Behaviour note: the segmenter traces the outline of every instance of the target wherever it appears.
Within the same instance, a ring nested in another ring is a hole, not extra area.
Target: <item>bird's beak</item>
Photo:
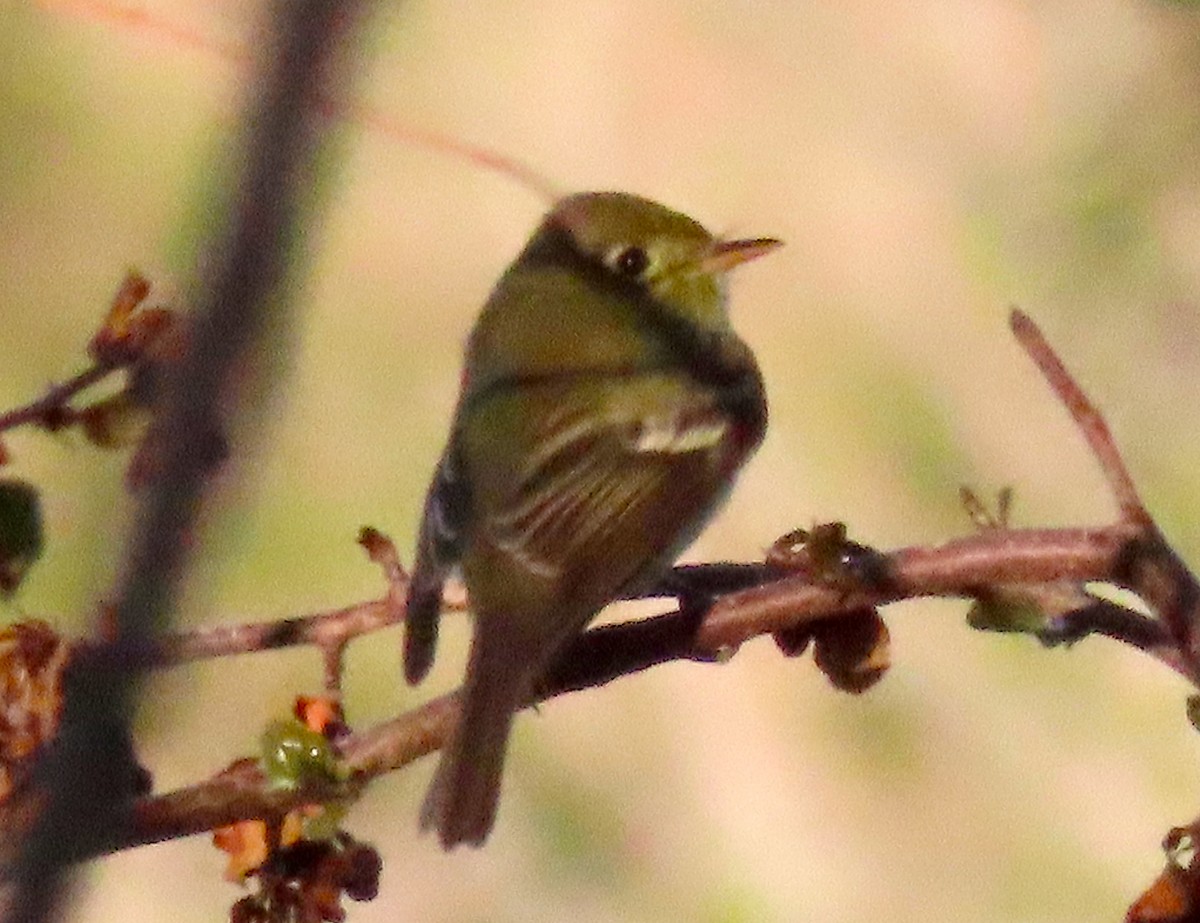
[[[758,258],[782,246],[782,241],[770,238],[756,238],[716,242],[701,262],[702,269],[707,272],[721,273],[726,272],[738,265]]]

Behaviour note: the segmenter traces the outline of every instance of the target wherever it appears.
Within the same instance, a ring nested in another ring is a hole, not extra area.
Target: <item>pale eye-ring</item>
[[[650,262],[649,256],[643,248],[635,245],[628,245],[615,249],[609,257],[609,264],[616,273],[628,278],[635,279],[641,276],[649,266]]]

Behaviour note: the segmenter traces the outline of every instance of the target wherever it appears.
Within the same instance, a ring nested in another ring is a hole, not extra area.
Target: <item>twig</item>
[[[1074,643],[1092,634],[1099,634],[1129,645],[1145,652],[1174,652],[1171,636],[1164,626],[1156,620],[1114,603],[1098,599],[1094,604],[1065,613],[1052,619],[1046,627],[1038,631],[1038,637],[1048,646]]]
[[[1108,427],[1102,416],[1067,370],[1032,319],[1017,308],[1011,313],[1011,325],[1015,336],[1037,365],[1079,428],[1107,481],[1120,510],[1122,520],[1139,529],[1126,548],[1122,566],[1114,576],[1115,581],[1139,593],[1170,631],[1176,644],[1178,657],[1187,664],[1186,672],[1190,677],[1200,673],[1200,659],[1195,628],[1200,619],[1200,584],[1185,563],[1168,543],[1142,501]]]
[[[1037,366],[1075,422],[1097,461],[1117,502],[1123,520],[1144,527],[1153,527],[1153,521],[1139,495],[1117,447],[1106,421],[1065,367],[1034,321],[1020,309],[1013,308],[1010,317],[1010,326],[1017,340]]]
[[[89,343],[88,354],[93,361],[92,366],[65,382],[50,387],[42,397],[25,406],[0,415],[0,432],[22,425],[32,423],[51,431],[56,431],[79,421],[84,415],[70,406],[70,401],[78,394],[117,370],[136,366],[145,348],[145,316],[140,317],[142,337],[131,336],[131,319],[149,294],[150,283],[137,272],[130,271],[116,291],[106,318]],[[161,334],[163,320],[169,313],[161,309],[151,314]]]
[[[148,639],[106,641],[86,639],[74,643],[76,661],[104,665],[110,669],[164,668],[196,660],[238,655],[311,644],[320,649],[326,661],[326,688],[334,691],[340,687],[340,659],[343,648],[352,639],[399,623],[404,617],[408,578],[390,538],[370,527],[362,530],[359,541],[372,561],[382,568],[388,587],[387,593],[382,599],[365,601],[335,610],[271,621],[217,626]],[[466,607],[466,599],[460,588],[451,584],[447,588],[443,604],[444,611],[460,611]]]
[[[899,550],[888,556],[889,592],[847,594],[841,590],[802,576],[791,576],[761,564],[720,563],[677,567],[647,596],[672,595],[695,590],[715,597],[695,640],[712,657],[756,635],[768,633],[841,611],[926,595],[970,595],[975,588],[994,583],[1039,583],[1056,579],[1113,580],[1124,559],[1124,548],[1138,533],[1126,525],[1097,529],[1030,530],[994,529],[931,548],[917,547]],[[77,643],[77,656],[124,667],[166,667],[191,661],[306,645],[322,648],[399,623],[403,617],[404,582],[392,583],[385,598],[365,601],[336,610],[273,621],[207,628],[134,643],[84,640]],[[462,611],[467,602],[457,588],[449,587],[443,604],[445,611]],[[391,543],[376,532],[378,541]]]
[[[0,432],[31,424],[39,425],[51,430],[59,429],[69,415],[69,401],[83,391],[102,380],[121,366],[114,363],[97,363],[66,381],[49,388],[43,396],[28,404],[0,414]]]
[[[303,645],[313,645],[321,648],[395,624],[403,618],[403,609],[397,610],[389,597],[354,604],[337,610],[266,622],[257,622],[228,626],[223,625],[173,634],[157,639],[109,642],[88,639],[78,642],[78,657],[117,669],[162,668],[199,660],[231,656]]]
[[[385,110],[362,103],[324,95],[318,98],[317,104],[326,117],[344,121],[395,142],[459,159],[477,167],[507,177],[538,195],[548,204],[561,198],[565,191],[528,165],[516,159],[468,142],[456,136],[408,124]],[[157,16],[139,7],[128,6],[109,0],[40,0],[43,7],[70,15],[110,22],[129,32],[142,33],[168,47],[210,56],[238,72],[246,71],[252,59],[242,45],[220,42],[165,17]]]

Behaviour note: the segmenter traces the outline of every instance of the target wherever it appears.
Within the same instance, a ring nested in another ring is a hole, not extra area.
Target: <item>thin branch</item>
[[[1186,663],[1186,675],[1193,676],[1200,672],[1200,652],[1196,628],[1200,621],[1200,583],[1184,561],[1169,544],[1141,499],[1105,420],[1071,375],[1032,319],[1017,308],[1011,313],[1011,326],[1015,336],[1036,364],[1072,417],[1097,461],[1120,509],[1122,520],[1138,528],[1140,533],[1127,547],[1124,565],[1115,576],[1116,581],[1137,591],[1171,632],[1177,647],[1177,657]]]
[[[1018,530],[994,528],[938,546],[901,549],[884,560],[889,577],[885,592],[848,594],[842,589],[761,564],[720,563],[675,567],[647,597],[698,593],[715,597],[698,631],[696,646],[707,648],[708,660],[756,635],[775,632],[840,611],[925,595],[971,595],[981,587],[997,584],[1036,584],[1059,580],[1116,582],[1152,599],[1158,594],[1130,575],[1130,548],[1137,548],[1141,533],[1134,527],[1122,524],[1100,529]],[[310,645],[324,649],[399,623],[404,618],[403,575],[382,599],[365,601],[335,610],[274,621],[214,626],[132,644],[84,640],[76,642],[76,656],[125,667],[164,668],[193,661]],[[1110,630],[1094,630],[1162,657],[1158,646],[1147,646],[1146,617],[1138,616],[1137,628],[1126,638]],[[443,611],[463,611],[468,603],[460,587],[448,587]],[[1087,620],[1080,616],[1062,641],[1074,640],[1086,633]]]
[[[340,609],[279,620],[227,626],[223,625],[130,642],[107,642],[88,639],[78,642],[78,656],[84,660],[101,662],[112,668],[128,669],[168,667],[194,661],[307,645],[325,647],[396,624],[403,619],[403,608],[397,609],[390,597],[353,604]]]
[[[0,414],[0,433],[24,425],[38,425],[51,430],[59,429],[70,417],[69,402],[80,393],[102,380],[121,366],[114,363],[97,363],[68,380],[51,387],[39,398],[28,404]]]
[[[238,655],[311,644],[320,649],[326,660],[326,688],[336,690],[340,685],[340,660],[342,650],[350,640],[399,623],[404,619],[408,576],[400,561],[393,542],[379,531],[369,527],[363,529],[359,541],[371,561],[381,567],[388,587],[386,595],[382,599],[365,601],[334,610],[272,621],[217,626],[145,639],[111,641],[84,639],[74,643],[74,654],[78,662],[101,664],[114,669],[163,668],[198,660]],[[463,611],[468,601],[462,587],[449,583],[443,599],[443,611]]]
[[[1154,619],[1125,607],[1106,600],[1097,599],[1092,605],[1070,611],[1050,620],[1049,624],[1038,632],[1038,637],[1048,646],[1074,643],[1090,635],[1102,635],[1157,656],[1157,652],[1173,652],[1172,639],[1164,626]]]
[[[1016,339],[1035,363],[1072,417],[1096,459],[1118,505],[1123,520],[1144,527],[1152,527],[1153,521],[1141,499],[1104,418],[1069,372],[1033,320],[1021,310],[1014,308],[1010,316],[1010,325]]]
[[[87,350],[94,364],[65,382],[50,387],[42,397],[26,405],[0,415],[0,433],[25,424],[34,424],[51,431],[59,430],[78,421],[82,415],[69,405],[73,398],[115,371],[135,365],[141,357],[144,342],[134,344],[129,321],[150,293],[150,283],[138,273],[131,271],[125,277],[114,295],[105,321],[92,337]],[[156,311],[159,319],[168,312]]]
[[[75,661],[102,664],[111,669],[163,669],[195,661],[309,645],[317,647],[331,660],[350,640],[400,623],[404,619],[408,578],[390,538],[368,526],[359,539],[371,560],[382,568],[389,589],[382,599],[362,601],[339,609],[276,620],[216,626],[133,641],[84,638],[73,643]],[[710,597],[767,583],[783,575],[780,569],[761,564],[714,563],[676,566],[650,591],[630,599],[697,594]],[[444,591],[442,613],[466,611],[470,605],[464,589],[457,581],[449,581]],[[340,678],[326,675],[327,688],[337,688]]]
[[[385,110],[360,102],[324,96],[317,101],[321,111],[328,117],[342,120],[400,144],[433,151],[509,178],[537,194],[549,205],[562,197],[566,192],[528,165],[482,146],[472,144],[454,135],[408,124]],[[166,17],[158,16],[138,6],[126,6],[110,0],[40,0],[43,7],[70,15],[110,22],[129,32],[140,32],[168,48],[208,55],[237,72],[246,72],[252,57],[242,45],[221,42]]]

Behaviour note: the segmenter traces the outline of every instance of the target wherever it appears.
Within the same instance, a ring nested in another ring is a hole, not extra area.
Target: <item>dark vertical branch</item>
[[[229,393],[238,361],[265,327],[267,308],[286,271],[290,243],[297,230],[320,134],[321,119],[316,102],[329,96],[348,32],[358,19],[361,3],[354,0],[278,0],[255,86],[257,94],[249,109],[238,187],[223,228],[207,256],[207,271],[196,287],[191,347],[167,393],[154,433],[154,476],[130,540],[111,616],[117,639],[132,643],[154,636],[166,626],[211,460],[218,400]],[[115,822],[114,802],[130,793],[134,772],[124,743],[137,685],[136,673],[86,665],[72,675],[61,736],[42,773],[45,807],[22,849],[14,884],[6,894],[5,918],[8,923],[40,923],[50,916],[61,893],[66,864],[76,842]]]

